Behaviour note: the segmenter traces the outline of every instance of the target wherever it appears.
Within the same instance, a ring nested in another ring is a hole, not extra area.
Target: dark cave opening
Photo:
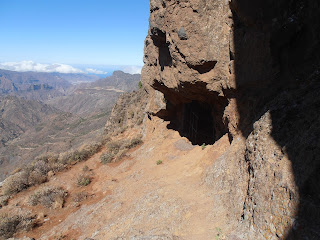
[[[225,134],[229,132],[228,131],[225,121],[223,119],[223,111],[219,111],[223,105],[224,110],[225,104],[221,102],[216,105],[210,102],[195,100],[185,102],[181,103],[175,105],[169,101],[167,101],[167,106],[166,110],[158,112],[158,116],[170,122],[167,128],[175,130],[179,132],[181,136],[186,137],[194,145],[212,145]]]
[[[224,135],[229,132],[227,120],[223,117],[224,110],[228,103],[226,96],[221,96],[216,92],[211,92],[206,89],[206,84],[202,82],[192,83],[183,83],[176,89],[170,89],[161,84],[155,82],[154,87],[164,93],[164,97],[166,102],[166,108],[159,111],[156,115],[164,120],[169,121],[168,128],[179,132],[180,136],[185,137],[194,145],[211,145],[213,144]],[[229,135],[229,140],[231,143],[232,140]]]
[[[187,137],[192,143],[197,145],[206,144],[213,144],[215,141],[215,133],[212,107],[208,103],[196,101],[191,101],[193,102],[183,104],[182,111],[182,121],[181,132],[183,132],[183,135]]]
[[[223,117],[223,111],[227,104],[226,98],[220,97],[216,98],[211,96],[213,98],[207,97],[209,98],[198,100],[182,100],[173,102],[166,98],[166,109],[163,109],[155,115],[167,121],[169,121],[168,128],[179,132],[180,136],[185,137],[194,145],[211,145],[213,144],[224,135],[229,132],[226,121]],[[228,135],[230,143],[233,140]]]

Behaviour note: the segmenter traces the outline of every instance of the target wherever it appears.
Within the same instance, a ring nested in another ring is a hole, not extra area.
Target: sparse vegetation
[[[90,169],[86,164],[82,169],[83,172],[87,172],[91,170]]]
[[[61,154],[60,158],[62,163],[66,164],[75,163],[87,160],[101,149],[102,145],[101,143],[92,143],[94,144],[87,145],[82,147],[82,148],[62,154]]]
[[[135,128],[143,123],[143,121],[146,115],[145,108],[148,102],[148,97],[147,92],[142,88],[137,91],[130,93],[126,93],[121,95],[113,109],[110,119],[109,119],[105,129],[105,132],[111,135],[111,136],[115,136],[121,133],[121,129],[126,126]]]
[[[83,173],[81,174],[77,177],[77,185],[80,186],[86,186],[90,184],[91,183],[91,179],[88,175],[88,174]]]
[[[115,158],[115,162],[117,162],[124,158],[126,156],[127,156],[128,149],[124,148],[125,149],[121,149],[118,153]]]
[[[14,195],[32,186],[41,184],[48,181],[48,174],[51,170],[54,174],[54,172],[58,172],[62,171],[67,168],[68,164],[74,164],[78,162],[87,160],[101,149],[103,143],[92,143],[94,144],[84,145],[81,149],[68,152],[63,154],[57,155],[48,154],[40,157],[34,160],[32,164],[19,172],[12,175],[7,178],[3,185],[3,194],[9,196]]]
[[[123,141],[111,141],[107,144],[108,152],[105,153],[101,155],[100,159],[101,163],[105,164],[118,161],[125,157],[128,150],[133,148],[143,143],[141,134],[140,136],[139,134],[138,136],[128,141],[129,140]]]
[[[158,165],[162,164],[163,163],[162,160],[159,160],[155,163]]]
[[[140,90],[142,87],[142,82],[140,80],[138,84],[139,88]]]
[[[201,146],[201,147],[203,151],[206,147],[206,144],[204,142]]]
[[[61,234],[57,235],[52,238],[55,240],[62,240],[67,238],[67,235]]]
[[[47,176],[49,171],[60,171],[65,168],[59,161],[57,156],[50,155],[46,155],[36,159],[32,164],[19,172],[14,174],[7,178],[3,186],[3,193],[6,195],[13,195],[26,189],[32,186],[37,185],[43,183],[47,181]]]
[[[25,171],[14,174],[8,177],[4,183],[2,188],[3,190],[4,195],[12,195],[17,193],[27,188],[28,188],[28,173]]]
[[[119,141],[112,141],[108,143],[107,146],[108,150],[115,155],[116,154],[119,152],[121,145],[122,147],[123,142]]]
[[[0,215],[0,238],[2,238],[6,239],[12,237],[16,232],[21,231],[28,231],[34,227],[36,223],[35,221],[35,217],[31,215],[27,212],[20,214],[4,214]]]
[[[2,195],[4,196],[0,196],[0,208],[6,206],[8,203],[10,197],[7,195]]]
[[[80,192],[76,193],[73,197],[72,200],[77,203],[81,202],[87,199],[88,197],[88,193],[86,192]]]
[[[216,236],[216,240],[222,240],[226,238],[224,236],[221,229],[217,227],[216,229],[217,233]]]
[[[142,138],[143,137],[139,135],[139,136],[132,139],[129,144],[126,145],[126,148],[130,149],[135,147],[143,143]]]
[[[111,152],[107,152],[105,153],[100,156],[100,160],[102,164],[112,163],[110,162],[112,162],[114,158],[114,154]]]
[[[67,193],[63,188],[59,187],[45,187],[35,192],[29,197],[28,201],[31,206],[35,206],[39,204],[47,208],[52,208],[50,207],[57,208],[62,208],[64,204]]]

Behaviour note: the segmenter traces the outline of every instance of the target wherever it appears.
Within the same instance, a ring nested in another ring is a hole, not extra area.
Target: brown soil
[[[166,129],[167,122],[155,117],[147,125],[147,135],[144,140],[144,144],[130,151],[124,159],[117,163],[102,165],[99,158],[105,149],[87,161],[75,165],[68,171],[56,174],[44,185],[51,186],[63,186],[68,192],[68,197],[63,209],[47,209],[40,206],[30,207],[27,203],[27,198],[37,187],[32,188],[19,194],[11,200],[9,205],[0,211],[8,211],[18,207],[28,209],[38,215],[40,226],[27,233],[22,233],[17,236],[26,236],[38,239],[84,239],[88,237],[95,239],[128,239],[132,237],[148,239],[214,239],[218,234],[223,235],[223,229],[219,229],[227,224],[221,212],[219,216],[219,209],[213,209],[214,202],[210,196],[208,186],[204,183],[205,169],[229,147],[228,137],[224,136],[212,146],[208,146],[204,149],[200,146],[192,146],[187,139],[183,138],[175,131]],[[93,180],[87,187],[80,187],[76,186],[76,180],[85,165],[89,166]],[[75,203],[72,199],[75,194],[82,191],[87,192],[89,197],[81,203]],[[120,138],[129,138],[136,134],[135,130],[129,129]],[[162,160],[162,164],[157,165],[158,160]]]

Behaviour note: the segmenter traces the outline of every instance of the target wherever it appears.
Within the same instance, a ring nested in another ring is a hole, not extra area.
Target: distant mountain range
[[[5,146],[6,142],[18,137],[31,127],[36,125],[44,120],[50,115],[54,114],[59,111],[53,107],[40,103],[42,102],[37,101],[20,99],[20,98],[13,96],[8,96],[6,97],[0,98],[0,145]]]
[[[96,81],[91,83],[84,83],[75,85],[68,90],[68,94],[63,97],[58,97],[45,102],[65,112],[69,112],[83,116],[87,116],[94,113],[98,113],[103,112],[107,109],[111,110],[118,97],[121,93],[136,90],[138,87],[138,83],[140,80],[140,74],[134,74],[134,75],[122,72],[123,71],[115,71],[112,76],[107,77]]]
[[[89,86],[95,88],[115,88],[124,91],[131,91],[135,89],[137,89],[138,85],[137,84],[140,80],[141,75],[139,74],[131,74],[125,73],[122,71],[114,71],[112,76],[100,79],[92,83],[85,83],[80,85],[80,87],[85,86]]]
[[[18,72],[0,69],[0,96],[10,95],[19,96],[28,99],[46,100],[65,95],[65,92],[74,84],[84,82],[91,82],[95,81],[99,79],[99,77],[95,75],[79,74],[52,73],[30,72]]]
[[[29,72],[23,73],[4,70],[0,70],[0,181],[4,179],[7,175],[17,167],[34,160],[37,156],[50,152],[56,153],[67,151],[72,148],[76,148],[87,142],[94,141],[103,133],[103,129],[114,104],[118,98],[123,92],[137,90],[140,79],[140,74],[131,75],[120,71],[115,71],[112,76],[93,82],[74,85],[70,83],[67,79],[76,79],[78,77],[82,79],[82,74],[58,74]]]

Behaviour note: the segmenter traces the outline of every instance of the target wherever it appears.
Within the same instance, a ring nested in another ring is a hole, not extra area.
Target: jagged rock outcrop
[[[165,119],[170,121],[170,127],[177,130],[195,144],[212,143],[225,134],[229,135],[231,146],[208,170],[205,181],[212,188],[212,196],[216,202],[225,205],[225,214],[229,219],[229,239],[320,239],[320,220],[319,175],[320,166],[319,149],[319,141],[316,136],[320,135],[318,111],[320,104],[319,92],[320,40],[320,2],[313,0],[285,1],[272,0],[251,2],[247,0],[211,1],[196,0],[190,1],[150,0],[150,9],[149,32],[145,42],[144,67],[142,73],[142,81],[150,92],[154,89],[163,93],[166,103],[166,107],[152,107],[150,111]],[[159,101],[161,94],[153,93],[153,101]]]
[[[128,128],[133,128],[142,124],[144,119],[146,115],[145,109],[147,104],[149,100],[149,97],[145,89],[142,88],[136,91],[124,93],[119,97],[116,103],[113,108],[109,118],[105,126],[105,131],[106,135],[110,135],[117,134],[124,131]]]

